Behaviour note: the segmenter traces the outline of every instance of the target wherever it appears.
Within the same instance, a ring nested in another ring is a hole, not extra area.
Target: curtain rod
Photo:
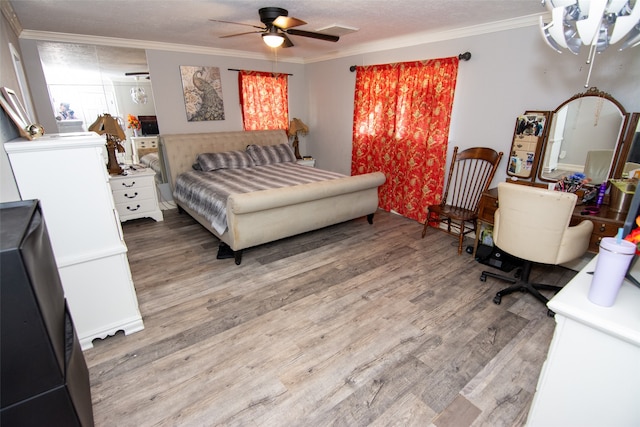
[[[284,74],[290,76],[294,75],[289,73],[284,73],[270,72],[273,74]],[[244,70],[228,68],[229,71],[247,71],[245,70]],[[267,72],[268,74],[268,71],[258,71],[261,72]]]
[[[467,61],[470,60],[471,56],[471,53],[467,51],[468,52],[463,53],[458,55],[458,59],[461,60]],[[349,67],[349,69],[351,72],[355,72],[357,66],[355,65],[353,65]]]

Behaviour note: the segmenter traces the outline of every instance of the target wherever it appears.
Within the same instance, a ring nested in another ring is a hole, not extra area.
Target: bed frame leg
[[[230,246],[223,242],[220,242],[216,259],[225,259],[234,258],[236,265],[240,265],[242,258],[242,250],[233,251]]]
[[[373,224],[373,220],[374,214],[372,213],[367,215],[367,220],[369,224]]]

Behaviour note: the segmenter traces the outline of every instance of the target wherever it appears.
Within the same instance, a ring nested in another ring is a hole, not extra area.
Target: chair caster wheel
[[[500,305],[501,303],[501,296],[496,295],[493,299],[493,301],[496,305]]]
[[[481,282],[486,282],[486,276],[483,274],[481,274],[480,279]]]

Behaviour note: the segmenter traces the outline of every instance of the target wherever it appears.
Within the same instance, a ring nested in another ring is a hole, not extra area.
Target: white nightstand
[[[148,217],[152,218],[157,221],[163,221],[163,214],[159,208],[155,183],[155,172],[147,168],[142,169],[129,170],[129,175],[110,175],[110,183],[115,205],[121,221],[122,222],[132,219]]]
[[[303,165],[309,166],[311,167],[315,167],[315,159],[311,158],[313,159],[298,159],[297,162],[298,164]]]

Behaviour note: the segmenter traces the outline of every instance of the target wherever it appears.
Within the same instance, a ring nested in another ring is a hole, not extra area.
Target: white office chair
[[[493,239],[496,246],[508,254],[521,259],[524,263],[519,277],[509,277],[486,271],[481,272],[480,280],[484,282],[487,276],[507,281],[514,285],[498,292],[494,298],[494,303],[500,304],[503,296],[517,291],[528,292],[545,304],[549,301],[539,290],[559,291],[561,287],[529,282],[529,277],[533,263],[557,265],[579,258],[587,251],[593,227],[592,221],[583,221],[575,226],[568,226],[577,200],[576,194],[555,191],[534,187],[503,182],[498,184],[498,200],[499,206],[494,215]],[[553,313],[549,310],[548,314],[553,317]]]
[[[584,173],[586,177],[591,179],[591,184],[599,185],[603,182],[607,181],[614,153],[614,150],[610,149],[605,149],[601,150],[592,150],[588,151],[585,163]]]

